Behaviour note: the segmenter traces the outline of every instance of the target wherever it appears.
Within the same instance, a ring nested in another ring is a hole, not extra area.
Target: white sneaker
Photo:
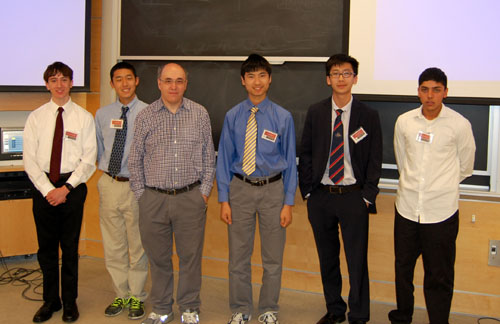
[[[170,313],[165,315],[158,314],[154,312],[151,312],[148,316],[146,320],[145,320],[140,324],[163,324],[171,322],[173,319],[173,312]]]
[[[199,322],[199,316],[198,311],[194,310],[186,309],[182,314],[181,318],[181,322],[185,324],[198,324]]]
[[[229,324],[244,324],[251,320],[251,315],[249,315],[241,313],[233,313],[228,323]]]
[[[278,320],[277,319],[277,312],[276,312],[269,311],[262,314],[258,317],[258,321],[261,323],[266,324],[279,324]]]

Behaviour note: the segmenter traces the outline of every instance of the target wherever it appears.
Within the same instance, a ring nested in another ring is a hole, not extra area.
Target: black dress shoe
[[[328,312],[316,323],[319,324],[335,324],[344,322],[346,319],[345,315],[344,314],[340,315],[335,315]]]
[[[63,311],[62,320],[65,322],[72,322],[76,321],[79,317],[78,306],[77,308],[76,302],[72,302],[68,303],[64,303],[63,307]]]
[[[351,321],[348,323],[353,324],[366,324],[366,321],[358,320],[354,321]]]
[[[33,322],[38,323],[44,322],[48,320],[52,317],[53,312],[55,312],[61,309],[61,303],[59,302],[44,302],[44,303],[36,313],[33,318]]]

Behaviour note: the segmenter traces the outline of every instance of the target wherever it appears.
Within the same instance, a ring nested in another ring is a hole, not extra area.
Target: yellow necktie
[[[252,174],[255,170],[255,153],[256,149],[257,129],[257,124],[256,120],[255,115],[259,109],[256,107],[251,108],[251,113],[248,119],[247,124],[245,139],[245,145],[244,150],[242,171],[248,175]]]

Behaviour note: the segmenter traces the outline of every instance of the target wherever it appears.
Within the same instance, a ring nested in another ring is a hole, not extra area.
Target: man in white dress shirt
[[[415,265],[418,257],[422,255],[424,270],[424,293],[430,324],[448,323],[453,292],[456,245],[459,223],[458,213],[459,183],[472,174],[474,164],[475,144],[470,122],[458,113],[442,104],[448,93],[446,75],[439,68],[427,68],[419,77],[418,95],[422,106],[401,115],[396,122],[394,138],[394,148],[400,177],[396,200],[394,233],[397,309],[389,312],[389,320],[393,323],[411,323],[414,305],[414,293],[413,278]]]
[[[44,74],[46,88],[51,92],[51,100],[32,112],[29,116],[25,125],[23,158],[25,170],[34,186],[33,195],[33,209],[39,248],[37,257],[43,274],[43,297],[44,303],[32,319],[36,324],[50,319],[53,313],[64,307],[62,321],[73,322],[79,318],[79,312],[76,304],[78,280],[78,246],[83,213],[83,208],[87,192],[86,182],[94,172],[97,148],[94,122],[92,114],[72,101],[70,95],[70,91],[73,85],[73,72],[70,67],[59,61],[48,66]],[[61,297],[59,293],[59,247],[62,251],[61,284]]]

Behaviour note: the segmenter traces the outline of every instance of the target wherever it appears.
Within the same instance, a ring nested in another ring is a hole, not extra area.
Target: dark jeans
[[[339,254],[340,250],[339,229],[340,225],[349,274],[350,291],[348,299],[349,311],[348,318],[350,322],[358,320],[368,322],[370,317],[369,282],[367,260],[368,234],[368,212],[366,204],[361,195],[361,191],[356,191],[344,194],[333,194],[320,189],[315,189],[307,201],[308,215],[313,231],[319,258],[324,293],[328,312],[338,316],[345,314],[347,306],[341,297],[342,283]]]
[[[85,183],[79,185],[75,188],[67,195],[66,202],[57,206],[51,206],[38,190],[34,189],[33,202],[33,212],[36,226],[38,242],[39,247],[37,256],[43,276],[43,299],[47,302],[60,302],[59,291],[59,247],[61,248],[62,254],[61,279],[61,295],[64,303],[70,303],[76,300],[78,293],[78,247],[83,214],[83,209],[87,191]],[[62,179],[54,185],[58,187],[65,183],[66,179]]]
[[[411,323],[414,306],[414,288],[413,281],[415,265],[418,258],[422,254],[424,273],[424,294],[430,324],[439,324],[448,323],[454,284],[454,267],[456,251],[456,241],[459,225],[458,210],[449,218],[439,223],[425,224],[414,222],[402,217],[396,209],[395,214],[394,236],[397,309],[389,313],[389,320],[393,323]]]

